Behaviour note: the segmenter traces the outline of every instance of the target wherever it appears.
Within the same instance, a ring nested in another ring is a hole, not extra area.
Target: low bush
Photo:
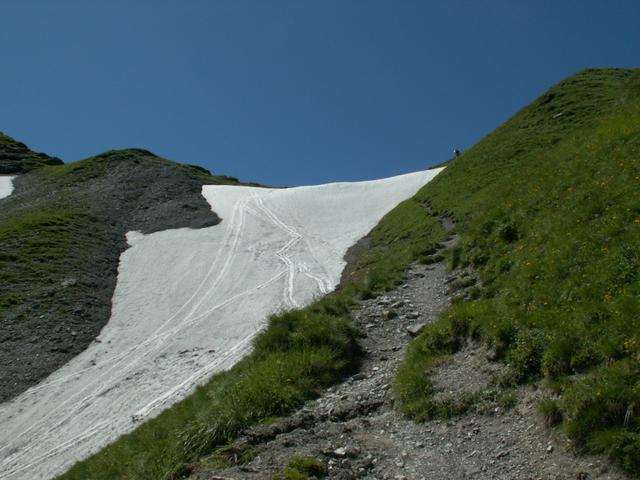
[[[321,461],[313,457],[307,457],[297,456],[290,459],[286,467],[283,472],[277,473],[273,476],[273,480],[305,480],[312,477],[317,478],[323,478],[327,476],[327,469]]]

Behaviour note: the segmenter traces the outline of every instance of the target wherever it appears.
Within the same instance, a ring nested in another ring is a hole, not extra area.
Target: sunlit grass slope
[[[544,377],[559,398],[544,404],[543,411],[562,423],[580,449],[609,452],[630,473],[640,471],[640,70],[586,70],[558,84],[452,163],[445,171],[418,193],[416,199],[454,217],[462,240],[451,258],[455,266],[473,265],[483,281],[477,300],[456,304],[413,343],[395,384],[404,411],[419,420],[443,413],[432,397],[429,368],[435,357],[456,351],[469,336],[485,341],[498,359],[509,363],[510,373],[504,382],[514,384]]]

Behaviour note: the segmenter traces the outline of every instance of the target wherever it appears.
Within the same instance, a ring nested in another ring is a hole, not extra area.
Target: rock
[[[332,451],[333,455],[339,458],[356,458],[360,453],[358,447],[347,446],[345,447],[340,447]]]
[[[391,302],[391,301],[388,297],[384,296],[382,296],[377,300],[378,305],[386,306],[390,304]]]
[[[416,336],[420,334],[420,333],[426,325],[426,323],[416,323],[406,327],[407,332],[412,336]]]
[[[496,458],[498,459],[508,456],[510,452],[508,450],[505,450],[501,451],[496,454]]]
[[[553,445],[549,444],[546,449],[546,451],[548,454],[553,452],[554,448]]]
[[[287,438],[283,440],[282,445],[285,447],[291,447],[295,445],[295,443],[292,439],[288,438]]]
[[[406,314],[406,318],[411,319],[416,319],[420,317],[419,313],[414,311],[413,311]]]
[[[61,286],[66,288],[67,287],[75,285],[77,283],[77,279],[75,278],[67,278],[61,282]]]

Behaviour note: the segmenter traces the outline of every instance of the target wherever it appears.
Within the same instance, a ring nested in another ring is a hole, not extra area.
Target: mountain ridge
[[[19,142],[0,131],[0,174],[12,175],[25,173],[38,168],[49,165],[62,165],[63,161],[56,157],[52,157],[44,153],[40,153],[34,152],[28,148],[26,144]]]

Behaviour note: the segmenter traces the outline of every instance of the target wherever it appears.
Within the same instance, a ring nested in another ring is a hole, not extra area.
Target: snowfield
[[[13,192],[13,180],[16,176],[4,176],[0,175],[0,199],[7,197]]]
[[[439,168],[375,181],[343,183],[285,189],[220,186],[203,186],[202,194],[223,220],[219,225],[198,230],[176,229],[145,235],[132,231],[127,236],[130,246],[121,256],[111,318],[94,343],[84,352],[39,384],[15,399],[0,406],[0,478],[16,480],[53,477],[181,399],[216,372],[230,368],[250,350],[252,340],[265,325],[270,313],[305,305],[336,288],[345,264],[343,257],[349,247],[370,231],[389,210],[408,198],[440,172]]]

